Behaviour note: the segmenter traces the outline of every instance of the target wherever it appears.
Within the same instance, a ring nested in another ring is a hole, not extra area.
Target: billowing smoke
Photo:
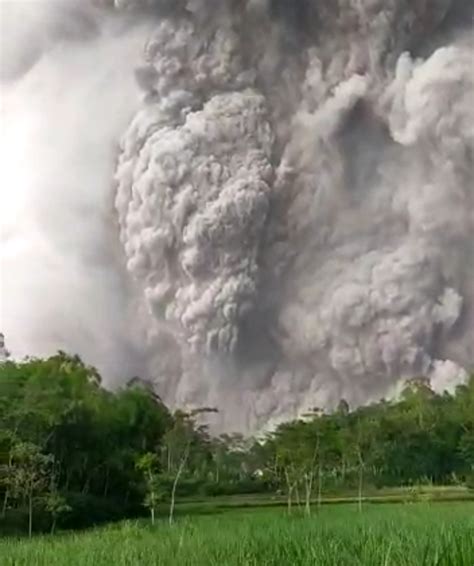
[[[8,73],[7,93],[26,124],[32,124],[26,113],[42,97],[50,113],[38,139],[28,133],[28,155],[34,157],[25,205],[54,251],[48,261],[61,263],[55,280],[41,278],[20,293],[17,286],[38,273],[32,250],[5,296],[15,314],[16,336],[32,335],[30,344],[58,342],[91,357],[110,376],[118,376],[117,368],[138,369],[155,382],[157,390],[171,404],[219,406],[221,426],[254,429],[316,406],[333,407],[342,397],[354,405],[392,393],[401,379],[427,374],[438,389],[451,388],[474,364],[474,139],[472,2],[458,0],[131,0],[81,5],[82,32],[57,23],[66,19],[54,8],[56,25],[40,34],[48,47],[39,58],[37,47]],[[9,158],[9,185],[18,184],[25,172]],[[132,75],[141,92],[140,109],[133,94]],[[113,147],[123,126],[120,148]],[[138,55],[137,40],[143,46],[141,64]],[[21,232],[16,222],[9,239]]]

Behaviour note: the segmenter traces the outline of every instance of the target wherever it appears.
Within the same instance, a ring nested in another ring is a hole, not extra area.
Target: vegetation
[[[171,528],[154,528],[143,523],[128,522],[79,534],[70,534],[57,537],[39,537],[32,541],[8,539],[0,542],[0,563],[5,566],[82,566],[86,565],[103,566],[159,565],[205,566],[375,566],[472,566],[474,555],[474,504],[455,504],[377,505],[369,506],[362,515],[352,506],[324,507],[320,516],[308,518],[301,514],[290,517],[281,510],[232,511],[220,516],[213,515],[182,519]]]
[[[152,524],[165,508],[169,522],[173,522],[177,500],[188,498],[259,493],[285,501],[290,513],[304,509],[307,516],[320,508],[327,494],[354,492],[361,512],[368,493],[378,488],[406,486],[415,491],[418,484],[474,486],[474,377],[453,394],[436,395],[425,379],[411,380],[397,402],[384,401],[353,410],[343,401],[331,415],[315,409],[299,420],[283,424],[261,439],[246,439],[237,434],[212,437],[205,425],[206,414],[214,409],[204,408],[188,413],[178,411],[172,414],[151,389],[136,378],[126,387],[114,393],[103,389],[98,371],[61,352],[48,359],[30,359],[23,362],[6,361],[0,364],[0,531],[7,533],[53,531],[58,528],[82,528],[103,522],[135,517],[148,513]]]

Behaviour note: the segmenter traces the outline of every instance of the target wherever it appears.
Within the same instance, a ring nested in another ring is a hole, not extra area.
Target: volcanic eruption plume
[[[9,157],[9,176],[2,175],[2,195],[24,186],[24,215],[2,235],[2,252],[28,237],[29,251],[6,283],[4,328],[12,348],[28,335],[30,349],[62,347],[79,352],[101,368],[110,384],[129,371],[140,371],[172,406],[218,406],[220,426],[254,430],[315,406],[332,407],[342,398],[355,405],[392,393],[401,380],[425,374],[440,391],[459,383],[474,364],[474,138],[472,2],[456,0],[118,0],[91,3],[43,3],[43,18],[25,44],[15,39],[15,47],[2,70],[7,97],[5,115],[11,122],[11,137],[21,123],[47,108],[48,123],[17,143],[28,156],[29,179]],[[40,265],[43,258],[55,267],[54,277]],[[11,138],[4,136],[2,157],[12,145]],[[32,292],[25,279],[39,277]],[[48,288],[48,298],[36,289]]]

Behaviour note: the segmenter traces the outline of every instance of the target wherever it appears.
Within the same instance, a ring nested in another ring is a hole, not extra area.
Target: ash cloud
[[[121,267],[123,263],[113,211],[112,182],[119,136],[140,105],[132,68],[141,52],[148,24],[110,15],[85,2],[9,1],[0,2],[1,30],[0,50],[1,102],[0,159],[0,328],[5,334],[8,347],[16,357],[52,354],[59,348],[81,355],[89,363],[97,365],[110,383],[113,375],[123,379],[143,369],[141,353],[135,347],[130,316],[133,294]]]
[[[121,137],[112,188],[100,177],[103,194],[113,194],[110,238],[121,248],[107,270],[132,290],[121,296],[118,309],[130,314],[123,338],[140,337],[128,359],[139,359],[159,393],[171,404],[219,406],[219,427],[254,430],[317,406],[332,407],[343,397],[353,405],[395,392],[399,380],[422,374],[430,376],[437,389],[453,388],[474,364],[474,305],[473,86],[472,4],[451,0],[354,0],[285,2],[276,0],[215,0],[94,2],[101,15],[94,20],[100,34],[114,21],[122,23],[107,63],[122,72],[119,82],[103,86],[110,100],[118,100],[121,87],[134,77],[143,101]],[[134,36],[142,38],[143,56],[136,66],[113,55]],[[106,121],[116,135],[123,124],[106,113]],[[98,285],[106,297],[118,295],[113,289]],[[123,355],[115,337],[110,346]],[[146,19],[146,30],[136,23]]]

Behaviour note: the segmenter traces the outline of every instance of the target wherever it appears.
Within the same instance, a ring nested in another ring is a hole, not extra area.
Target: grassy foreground
[[[88,532],[37,538],[31,541],[9,539],[0,541],[0,565],[5,566],[194,566],[310,566],[474,566],[474,503],[461,503],[368,505],[360,515],[354,505],[324,506],[320,513],[308,519],[297,513],[289,517],[280,509],[230,510],[213,515],[181,519],[171,528],[164,521],[151,528],[144,522],[128,522]]]

